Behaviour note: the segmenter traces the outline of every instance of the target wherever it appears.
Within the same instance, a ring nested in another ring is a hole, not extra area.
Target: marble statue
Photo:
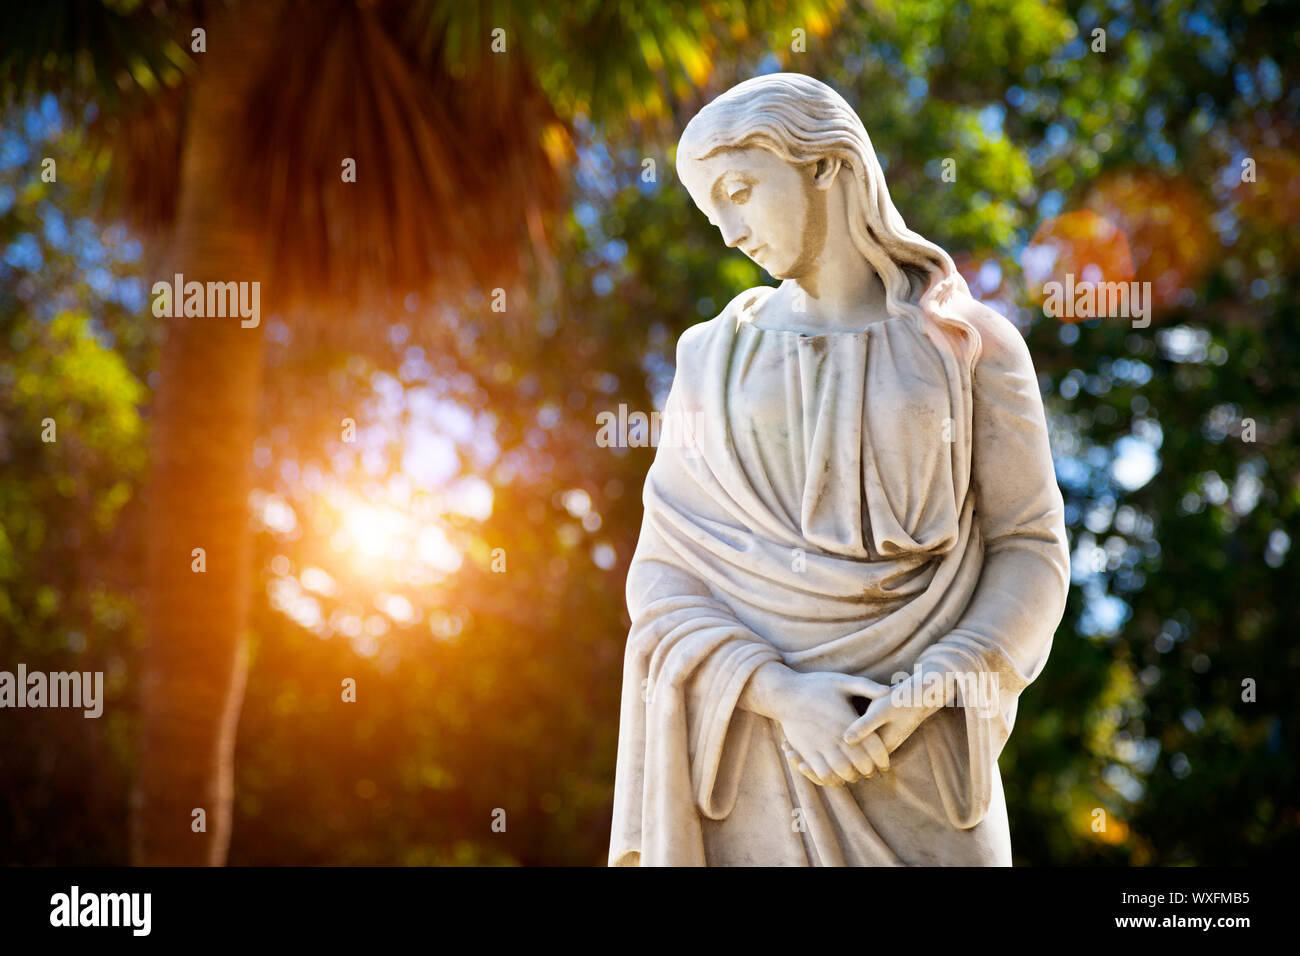
[[[975,300],[946,252],[907,227],[894,205],[862,121],[836,92],[808,76],[775,73],[742,82],[703,108],[684,129],[675,161],[681,182],[730,247],[737,247],[782,284],[749,289],[681,336],[664,418],[697,423],[674,432],[691,440],[660,442],[644,488],[644,521],[626,585],[632,625],[625,654],[610,865],[1010,865],[1010,836],[998,760],[1016,718],[1018,694],[1041,672],[1064,609],[1069,579],[1068,543],[1040,392],[1027,345],[1011,321]]]

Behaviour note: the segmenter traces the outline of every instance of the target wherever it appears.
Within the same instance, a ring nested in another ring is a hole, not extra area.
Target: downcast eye
[[[746,185],[735,187],[729,194],[729,198],[736,204],[742,204],[748,200],[750,193],[750,187]]]

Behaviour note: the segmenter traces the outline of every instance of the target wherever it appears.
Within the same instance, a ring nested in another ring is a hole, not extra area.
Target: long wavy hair
[[[958,357],[972,369],[982,347],[978,331],[959,315],[943,306],[955,295],[970,298],[969,289],[945,250],[909,229],[891,199],[884,175],[861,119],[842,97],[828,85],[802,74],[774,73],[743,81],[704,106],[686,126],[679,142],[678,161],[684,158],[681,144],[692,143],[691,159],[704,159],[721,150],[763,146],[797,167],[812,164],[823,158],[837,158],[852,179],[848,194],[848,221],[855,246],[883,281],[888,313],[911,315],[932,338],[950,342]]]

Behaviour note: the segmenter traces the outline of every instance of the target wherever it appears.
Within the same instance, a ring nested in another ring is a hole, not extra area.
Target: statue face
[[[799,278],[820,252],[817,233],[824,233],[825,191],[815,186],[811,170],[793,166],[766,148],[757,146],[722,150],[705,159],[692,159],[688,151],[678,159],[678,174],[696,204],[720,231],[727,246],[738,248],[777,279]]]

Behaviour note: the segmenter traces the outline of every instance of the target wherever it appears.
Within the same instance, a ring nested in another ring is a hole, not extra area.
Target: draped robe
[[[644,487],[644,522],[626,585],[632,625],[625,654],[610,865],[1010,865],[1010,840],[998,759],[1015,720],[1018,695],[1042,670],[1063,611],[1069,576],[1068,545],[1039,389],[1027,346],[1011,322],[970,297],[959,277],[934,284],[921,301],[922,310],[953,309],[979,333],[980,353],[974,368],[913,315],[889,315],[856,332],[811,333],[757,326],[752,313],[773,290],[764,286],[738,295],[717,317],[688,329],[678,342],[676,374],[663,412],[664,432]],[[992,678],[992,701],[967,699],[972,685],[957,683],[955,701],[927,718],[891,755],[890,769],[848,785],[818,787],[784,759],[778,722],[738,706],[749,676],[770,660],[801,672],[834,671],[887,683],[922,666],[929,672]]]

